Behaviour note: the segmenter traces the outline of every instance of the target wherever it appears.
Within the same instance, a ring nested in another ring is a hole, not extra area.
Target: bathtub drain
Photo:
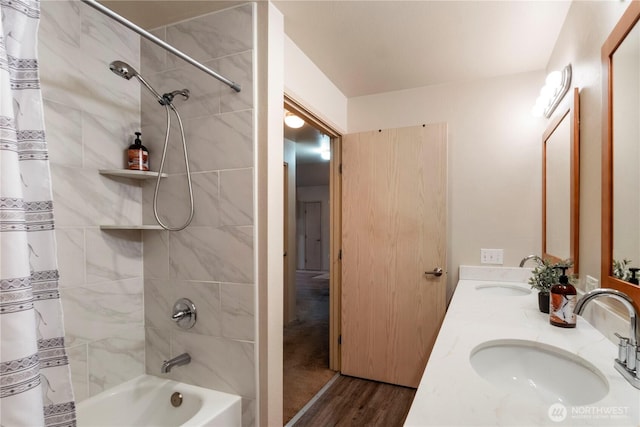
[[[180,407],[183,401],[183,397],[182,394],[178,392],[174,392],[171,396],[170,400],[172,405],[175,407]]]

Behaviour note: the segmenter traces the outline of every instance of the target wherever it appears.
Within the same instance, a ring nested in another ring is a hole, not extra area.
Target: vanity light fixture
[[[569,64],[561,71],[553,71],[546,77],[545,84],[541,90],[540,93],[532,110],[533,115],[539,117],[544,115],[548,119],[568,91],[571,83],[572,71],[571,64]]]
[[[306,123],[303,119],[296,115],[290,112],[285,110],[285,114],[284,121],[285,123],[288,127],[296,129],[301,127]]]

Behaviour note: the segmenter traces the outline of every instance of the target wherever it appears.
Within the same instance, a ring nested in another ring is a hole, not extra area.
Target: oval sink
[[[497,283],[493,284],[485,284],[477,285],[476,288],[477,291],[481,291],[483,295],[504,296],[522,296],[530,294],[532,290],[522,285],[511,284],[503,283]]]
[[[544,404],[550,404],[558,402],[570,405],[584,405],[593,403],[601,399],[608,393],[609,387],[605,377],[591,364],[578,356],[553,346],[524,340],[497,340],[484,343],[471,350],[470,363],[479,375],[502,390],[512,391],[527,399],[535,399]]]

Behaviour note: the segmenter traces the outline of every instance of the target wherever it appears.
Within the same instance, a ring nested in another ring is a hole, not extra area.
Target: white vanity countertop
[[[461,267],[460,280],[447,312],[404,426],[508,426],[574,425],[585,426],[638,426],[640,421],[640,390],[635,389],[614,369],[613,362],[617,354],[618,348],[579,315],[576,329],[557,328],[549,324],[548,315],[538,311],[537,290],[527,295],[495,296],[491,292],[476,290],[477,286],[504,282],[530,290],[526,282],[530,269],[504,269],[470,268]],[[543,404],[523,397],[514,392],[500,389],[478,375],[470,364],[470,355],[475,347],[487,341],[508,339],[527,340],[557,347],[580,357],[595,366],[606,377],[610,392],[600,401],[584,406],[566,406],[566,419],[555,423],[549,415],[551,404]],[[485,280],[470,280],[469,277],[478,277]],[[628,330],[621,330],[621,335],[628,335]]]

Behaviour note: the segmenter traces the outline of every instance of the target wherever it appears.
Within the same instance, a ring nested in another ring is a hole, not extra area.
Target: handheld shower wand
[[[129,80],[134,77],[138,79],[158,100],[163,106],[163,97],[132,67],[128,64],[122,61],[117,60],[110,63],[109,67],[112,72],[127,80]]]
[[[167,125],[163,150],[154,193],[153,206],[154,215],[159,225],[163,228],[170,231],[179,231],[187,227],[192,221],[194,214],[194,205],[192,184],[186,144],[185,135],[182,122],[178,112],[172,102],[176,95],[182,95],[186,101],[190,94],[188,89],[178,90],[161,95],[132,67],[128,64],[122,61],[117,60],[110,63],[109,67],[112,72],[121,77],[128,80],[135,76],[157,99],[159,103],[165,107],[167,115]],[[169,109],[173,111],[177,118],[181,134],[185,164],[190,202],[190,212],[187,220],[181,227],[170,227],[164,224],[159,217],[157,206],[158,195],[162,173],[163,173],[170,132],[171,117]]]
[[[167,105],[171,104],[175,96],[182,95],[187,100],[191,94],[188,89],[177,90],[161,95],[132,67],[128,64],[122,61],[117,60],[110,63],[109,67],[112,72],[121,77],[127,80],[129,80],[134,77],[138,79],[157,99],[161,105]]]

